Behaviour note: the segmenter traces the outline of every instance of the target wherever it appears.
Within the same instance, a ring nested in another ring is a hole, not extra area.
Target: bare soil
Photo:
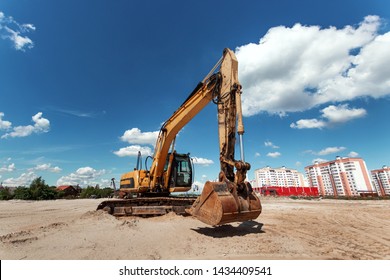
[[[189,216],[185,217],[172,214],[150,218],[128,217],[116,218],[102,211],[94,211],[101,200],[97,199],[42,201],[0,201],[0,259],[37,259],[41,260],[86,259],[186,259],[282,259],[390,259],[390,201],[350,201],[322,199],[302,200],[262,197],[263,213],[254,221],[211,227]]]

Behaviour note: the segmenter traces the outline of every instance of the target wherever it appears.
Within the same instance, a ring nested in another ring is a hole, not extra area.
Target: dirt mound
[[[98,220],[107,219],[114,219],[114,217],[106,212],[107,211],[99,210],[94,210],[90,211],[85,212],[87,213],[82,214],[80,218],[83,219],[94,219]]]

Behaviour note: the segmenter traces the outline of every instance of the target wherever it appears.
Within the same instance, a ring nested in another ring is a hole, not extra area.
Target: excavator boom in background
[[[232,222],[252,220],[257,218],[262,210],[259,198],[253,191],[251,185],[245,179],[250,166],[244,159],[243,139],[244,130],[241,105],[241,86],[238,80],[238,62],[233,51],[225,49],[222,57],[206,77],[197,86],[184,102],[162,126],[156,142],[150,170],[140,168],[141,157],[139,153],[136,169],[121,176],[119,192],[125,195],[125,199],[109,200],[102,202],[97,209],[103,209],[114,215],[160,215],[172,211],[181,214],[190,214],[205,223],[214,226]],[[171,196],[171,193],[188,191],[192,188],[193,174],[191,159],[189,154],[180,154],[175,151],[175,139],[180,130],[210,102],[217,104],[218,116],[219,148],[220,165],[219,182],[206,182],[200,196],[196,198]],[[235,144],[238,133],[241,159],[235,160]]]

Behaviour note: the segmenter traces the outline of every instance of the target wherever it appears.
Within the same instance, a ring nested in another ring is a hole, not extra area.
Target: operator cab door
[[[182,192],[190,190],[192,186],[192,165],[188,154],[175,154],[174,159],[172,165],[172,170],[170,178],[170,192]]]

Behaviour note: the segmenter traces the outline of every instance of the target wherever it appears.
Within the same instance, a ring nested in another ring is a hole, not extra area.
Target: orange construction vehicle
[[[243,140],[244,128],[242,119],[241,98],[241,86],[238,80],[238,62],[233,51],[225,49],[222,57],[206,77],[197,86],[184,102],[162,126],[155,147],[150,170],[140,168],[140,153],[139,155],[136,168],[121,176],[119,192],[126,194],[127,198],[103,201],[97,209],[103,209],[114,215],[160,215],[172,211],[183,214],[190,214],[205,223],[214,226],[232,222],[252,220],[257,218],[262,210],[259,198],[253,191],[251,185],[246,180],[246,174],[250,167],[244,158]],[[200,196],[195,198],[170,195],[175,192],[186,192],[192,188],[193,178],[193,170],[189,154],[180,154],[175,151],[175,139],[180,130],[210,102],[216,103],[218,112],[219,152],[220,164],[219,182],[206,182]],[[238,135],[241,156],[239,161],[235,159],[235,149],[236,135]]]

